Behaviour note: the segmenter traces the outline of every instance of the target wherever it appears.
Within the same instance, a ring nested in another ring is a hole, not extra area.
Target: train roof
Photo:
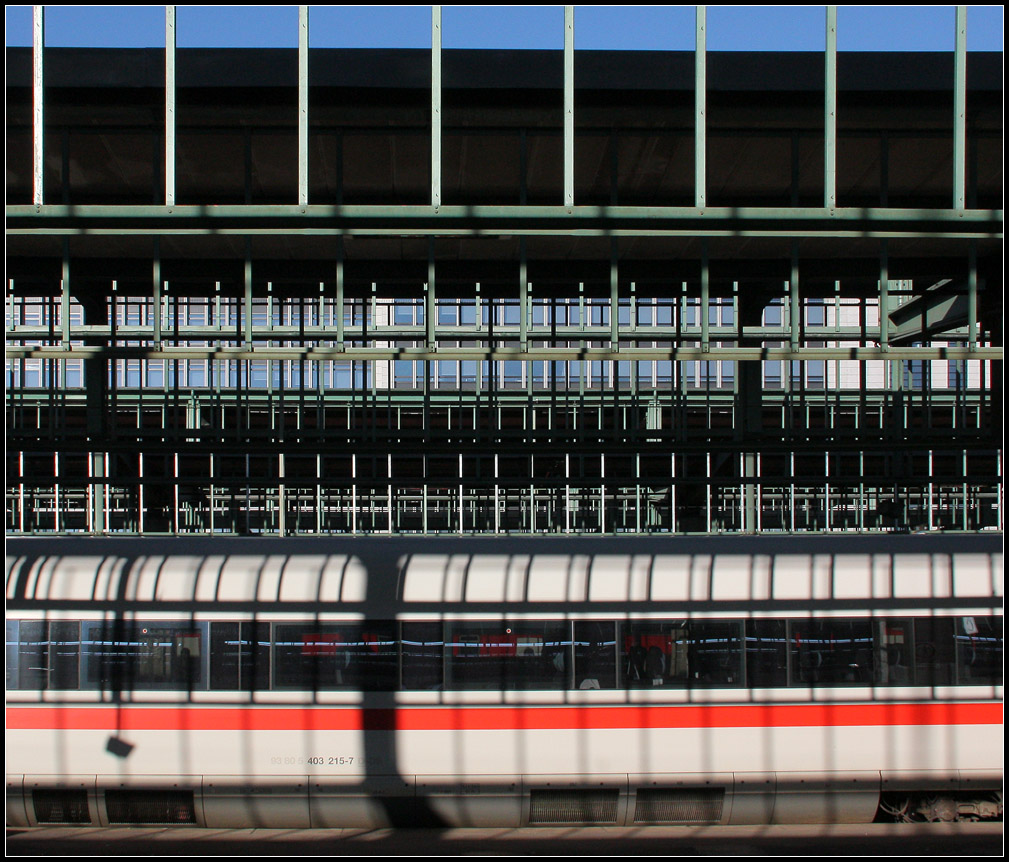
[[[387,538],[292,544],[249,539],[228,545],[165,541],[60,546],[56,543],[9,542],[6,563],[6,596],[9,607],[83,603],[205,607],[250,605],[278,610],[310,609],[325,606],[394,613],[455,605],[457,610],[591,608],[671,606],[717,609],[756,604],[772,608],[830,605],[840,609],[873,603],[1001,603],[1004,576],[1001,542],[950,544],[925,541],[892,542],[889,550],[874,542],[760,542],[731,540],[643,542],[577,540],[473,541]]]

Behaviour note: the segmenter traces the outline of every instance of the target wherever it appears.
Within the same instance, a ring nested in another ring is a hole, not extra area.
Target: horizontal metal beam
[[[735,207],[529,206],[349,206],[319,205],[203,206],[7,205],[7,236],[30,235],[300,235],[497,236],[501,235],[648,236],[782,236],[1002,238],[1003,210],[992,210],[789,207]]]
[[[800,347],[796,348],[716,347],[706,350],[696,347],[658,348],[582,348],[552,347],[527,349],[500,347],[491,348],[469,347],[428,349],[424,347],[267,347],[263,346],[225,347],[163,346],[159,349],[133,346],[56,345],[52,346],[7,346],[4,353],[7,359],[277,360],[329,361],[334,360],[381,361],[388,360],[587,361],[612,360],[616,361],[761,360],[962,360],[969,359],[1002,361],[1002,347],[982,347],[972,350],[965,347],[901,347],[883,351],[876,347]]]
[[[343,337],[335,337],[332,326],[255,326],[250,330],[253,340],[300,342],[355,340],[408,340],[424,341],[427,337],[426,325],[346,325]],[[494,340],[539,341],[600,341],[610,339],[612,332],[610,325],[560,326],[552,327],[528,326],[524,339],[521,325],[494,324]],[[235,325],[225,326],[187,326],[173,327],[158,338],[152,326],[115,326],[115,337],[122,341],[165,340],[171,342],[216,340],[226,342],[239,339]],[[702,327],[697,325],[632,327],[621,325],[618,329],[618,341],[695,341],[702,339]],[[780,326],[743,327],[741,334],[735,327],[711,325],[708,330],[710,339],[723,342],[744,339],[785,340],[789,339],[789,328]],[[806,336],[810,340],[863,341],[864,331],[859,325],[822,328],[807,327]],[[434,326],[436,338],[447,340],[481,341],[489,338],[489,326]],[[10,343],[26,340],[45,342],[53,336],[49,326],[15,326],[5,331],[6,341]],[[68,332],[69,340],[113,338],[113,328],[108,325],[74,325]],[[958,328],[952,330],[931,328],[929,334],[942,331],[942,341],[968,340],[965,312]],[[941,307],[936,306],[929,311],[930,325],[934,323]],[[923,329],[908,329],[922,340]]]

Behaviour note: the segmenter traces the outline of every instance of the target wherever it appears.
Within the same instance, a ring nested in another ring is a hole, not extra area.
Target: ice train
[[[290,827],[395,825],[739,824],[1002,817],[1002,536],[919,536],[855,537],[554,538],[138,539],[9,539],[7,545],[7,825],[153,824]]]

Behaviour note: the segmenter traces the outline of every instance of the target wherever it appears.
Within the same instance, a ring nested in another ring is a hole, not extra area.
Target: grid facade
[[[824,54],[720,54],[705,51],[701,7],[696,52],[574,52],[572,29],[564,51],[442,51],[436,6],[431,52],[320,50],[224,50],[176,50],[170,6],[167,50],[7,50],[7,533],[331,534],[336,533],[629,533],[1002,529],[1002,56],[939,54],[837,54],[829,36]]]

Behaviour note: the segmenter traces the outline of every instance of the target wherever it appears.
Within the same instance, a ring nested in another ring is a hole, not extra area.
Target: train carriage
[[[842,822],[1000,817],[1002,781],[1002,536],[906,537],[635,539],[356,539],[274,542],[270,540],[12,540],[7,555],[7,747],[8,825],[180,823],[213,826],[362,826],[420,822],[465,825]]]

